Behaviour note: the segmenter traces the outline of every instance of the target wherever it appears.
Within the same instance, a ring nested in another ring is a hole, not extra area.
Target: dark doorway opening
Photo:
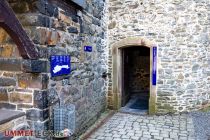
[[[134,47],[130,47],[122,49],[122,99],[121,104],[122,102],[122,106],[121,110],[124,112],[144,112],[148,110],[149,106],[149,96],[150,90],[149,92],[150,86],[150,48],[144,47],[145,46],[140,47],[132,46]]]

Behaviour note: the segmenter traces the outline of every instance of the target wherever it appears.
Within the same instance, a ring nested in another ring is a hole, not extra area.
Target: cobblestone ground
[[[195,139],[194,134],[194,130],[193,125],[192,118],[185,114],[173,116],[143,116],[133,115],[129,114],[117,113],[107,122],[101,127],[93,134],[90,136],[88,140],[153,140],[151,139],[160,140],[193,140]]]

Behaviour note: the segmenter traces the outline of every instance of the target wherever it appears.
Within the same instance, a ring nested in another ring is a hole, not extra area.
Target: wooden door
[[[120,50],[122,51],[122,56],[121,60],[122,60],[121,64],[122,68],[121,66],[122,70],[122,98],[121,96],[122,100],[122,106],[125,106],[129,99],[129,86],[128,88],[129,82],[128,84],[129,80],[129,57],[128,52],[125,51],[125,49]]]

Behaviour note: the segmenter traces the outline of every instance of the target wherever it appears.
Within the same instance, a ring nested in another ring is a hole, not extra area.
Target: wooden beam
[[[37,49],[36,50],[35,46],[28,36],[24,29],[23,28],[21,24],[15,15],[15,14],[12,9],[9,5],[7,1],[5,0],[0,0],[0,27],[1,27],[9,34],[16,44],[20,53],[21,56],[25,59],[38,59],[39,57]]]

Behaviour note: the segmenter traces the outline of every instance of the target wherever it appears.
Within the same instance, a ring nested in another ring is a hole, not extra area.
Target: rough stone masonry
[[[210,40],[209,38],[210,30],[210,0],[153,0],[149,1],[143,0],[109,0],[109,22],[108,26],[109,54],[109,86],[108,97],[109,107],[113,106],[113,100],[112,87],[113,83],[112,78],[112,45],[123,39],[135,37],[139,37],[147,39],[153,42],[158,47],[157,66],[157,75],[156,98],[156,113],[161,113],[187,112],[201,108],[210,104],[210,94],[209,90],[210,84],[210,60],[209,56],[210,50],[209,44]]]
[[[85,7],[81,7],[72,2],[65,0],[23,0],[8,0],[9,4],[30,38],[35,45],[39,53],[40,58],[36,60],[28,60],[21,57],[18,49],[10,37],[3,28],[0,28],[0,109],[20,110],[26,113],[26,119],[22,119],[22,124],[13,128],[21,129],[23,123],[32,130],[52,130],[51,117],[53,108],[58,105],[59,100],[61,104],[74,104],[76,108],[76,129],[75,136],[77,136],[85,131],[100,115],[106,109],[106,79],[103,75],[106,73],[107,67],[108,54],[106,42],[106,25],[105,18],[106,5],[104,1],[90,0],[85,0]],[[52,78],[50,74],[50,67],[49,63],[51,55],[71,55],[71,74]],[[84,52],[84,46],[93,46],[93,52]],[[8,129],[12,129],[13,125],[9,125]]]
[[[73,103],[76,107],[76,134],[78,135],[86,130],[100,115],[106,107],[106,95],[109,107],[113,107],[113,97],[117,95],[112,94],[113,79],[112,70],[112,45],[120,40],[127,39],[134,37],[141,37],[156,43],[158,50],[158,55],[157,59],[158,63],[156,94],[156,113],[167,113],[184,112],[199,109],[210,104],[210,94],[209,90],[210,84],[210,61],[209,57],[210,51],[209,45],[210,11],[210,1],[206,0],[153,0],[149,1],[143,0],[85,0],[85,7],[81,7],[67,0],[8,0],[9,4],[12,8],[29,36],[35,45],[40,57],[36,60],[30,60],[24,59],[20,56],[19,51],[14,43],[7,33],[1,27],[0,34],[0,109],[17,110],[25,111],[25,116],[19,119],[27,126],[33,129],[44,130],[51,129],[50,119],[53,107],[58,105],[59,99],[62,104],[68,104]],[[49,64],[51,55],[71,55],[71,74],[54,78],[50,77]],[[83,47],[87,45],[93,47],[93,53],[84,52]],[[20,121],[14,121],[9,124],[16,124],[15,128],[19,128]],[[9,125],[8,129],[12,129],[13,125]],[[106,80],[106,73],[108,69],[108,77]]]

